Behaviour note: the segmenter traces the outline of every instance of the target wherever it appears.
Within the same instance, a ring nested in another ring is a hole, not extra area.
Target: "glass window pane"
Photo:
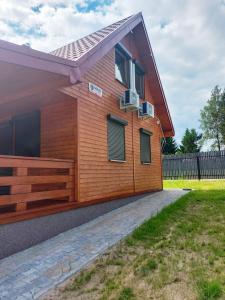
[[[140,71],[136,65],[135,72],[135,84],[136,90],[140,97],[143,98],[144,98],[144,76],[143,72]]]
[[[121,53],[116,49],[115,58],[115,73],[116,79],[117,79],[124,84],[128,85],[128,59]]]

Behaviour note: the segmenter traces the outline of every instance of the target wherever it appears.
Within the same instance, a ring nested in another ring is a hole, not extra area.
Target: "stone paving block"
[[[145,196],[137,201],[121,207],[103,215],[87,223],[63,233],[51,239],[40,244],[4,259],[0,263],[0,274],[5,274],[0,276],[0,300],[17,300],[37,299],[42,295],[55,286],[60,283],[95,259],[99,255],[127,235],[131,233],[134,229],[159,211],[165,206],[173,202],[185,193],[184,191],[174,190],[169,191],[164,191]]]

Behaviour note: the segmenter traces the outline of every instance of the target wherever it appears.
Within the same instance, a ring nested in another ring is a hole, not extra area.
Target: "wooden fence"
[[[22,211],[26,211],[38,206],[44,206],[48,204],[58,203],[61,201],[74,201],[74,161],[54,159],[20,157],[12,156],[4,156],[0,155],[0,218],[5,213]]]
[[[172,155],[168,155],[163,157],[163,171],[164,179],[218,179],[225,178],[225,151],[209,151],[211,152],[190,153],[186,154]]]

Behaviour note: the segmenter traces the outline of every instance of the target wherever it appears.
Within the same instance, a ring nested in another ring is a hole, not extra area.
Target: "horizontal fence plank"
[[[163,157],[163,173],[164,179],[218,179],[225,178],[225,151],[208,151],[210,152],[191,153],[175,155],[167,155]]]
[[[9,168],[50,168],[61,169],[72,168],[74,164],[74,161],[64,160],[51,159],[39,158],[17,157],[15,156],[0,156],[0,167]]]
[[[68,197],[71,196],[72,192],[71,189],[65,189],[63,190],[59,190],[47,191],[31,193],[23,194],[8,195],[0,196],[0,206],[3,205],[13,204],[20,203],[30,202],[44,200],[49,200],[54,199],[56,200],[64,197]]]
[[[1,177],[0,175],[0,186],[16,185],[35,184],[39,184],[58,183],[71,182],[73,177],[68,175],[51,175],[47,176],[13,176]]]
[[[44,207],[52,202],[53,205],[60,205],[60,201],[69,202],[74,201],[74,170],[75,162],[71,160],[31,157],[24,157],[0,155],[0,210],[1,216],[17,213],[27,213],[35,207]]]

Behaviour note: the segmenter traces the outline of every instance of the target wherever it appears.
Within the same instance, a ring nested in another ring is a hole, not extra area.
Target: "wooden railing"
[[[17,157],[15,156],[0,156],[0,219],[2,214],[14,211],[25,211],[37,207],[72,201],[74,200],[74,162],[69,160],[64,160],[44,158]]]

